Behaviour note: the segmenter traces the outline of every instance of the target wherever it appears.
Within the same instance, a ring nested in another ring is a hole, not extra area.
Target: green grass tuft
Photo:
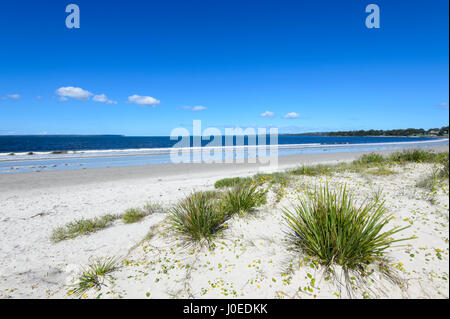
[[[333,172],[337,167],[336,165],[332,165],[316,164],[318,165],[308,166],[304,165],[295,169],[291,171],[290,170],[291,174],[296,175],[316,176],[321,175],[329,175],[333,173]]]
[[[277,184],[285,186],[285,185],[289,184],[292,179],[292,177],[289,173],[283,172],[275,172],[270,174],[266,173],[260,173],[256,174],[253,176],[253,180],[254,184],[261,185],[267,182],[271,185]]]
[[[237,177],[233,178],[227,178],[216,181],[215,185],[215,188],[219,188],[232,187],[237,185],[251,183],[252,181],[253,180],[249,177]]]
[[[410,162],[417,163],[440,163],[444,161],[448,156],[448,152],[441,152],[439,153],[432,151],[416,149],[411,150],[405,150],[401,152],[396,152],[390,155],[388,158],[389,161],[397,163],[406,163]]]
[[[249,211],[255,207],[262,205],[266,203],[266,191],[258,190],[258,185],[254,184],[245,186],[243,185],[239,185],[227,191],[224,195],[222,205],[226,211],[229,216],[236,214],[242,214]]]
[[[51,236],[51,240],[54,242],[58,242],[63,240],[70,239],[83,235],[95,232],[99,230],[107,227],[114,221],[120,218],[120,215],[115,215],[109,214],[104,216],[98,217],[91,219],[82,219],[74,221],[69,223],[64,226],[59,227],[54,230]]]
[[[380,154],[375,153],[369,153],[371,154],[366,154],[362,155],[358,160],[354,161],[361,164],[380,164],[384,162],[385,160],[385,158]]]
[[[175,232],[188,238],[195,241],[200,241],[204,239],[210,241],[217,232],[221,229],[222,225],[226,219],[226,215],[222,210],[215,192],[197,192],[192,194],[178,204],[171,210],[169,219],[171,227]]]
[[[449,179],[449,155],[448,152],[444,158],[444,155],[441,161],[442,167],[439,171],[439,177],[442,179]]]
[[[377,200],[370,200],[358,207],[354,201],[352,195],[348,193],[345,186],[336,191],[331,191],[327,185],[319,188],[299,199],[300,203],[291,210],[284,208],[284,218],[291,231],[295,243],[300,246],[307,255],[317,258],[323,264],[328,266],[335,263],[347,268],[355,269],[369,263],[382,256],[383,251],[390,247],[392,243],[407,239],[394,240],[392,236],[405,228],[395,227],[386,231],[382,231],[391,219],[391,215],[386,215],[384,203]]]
[[[137,222],[141,220],[149,214],[148,212],[142,209],[132,208],[131,209],[127,209],[123,215],[122,214],[122,219],[125,224],[133,223]]]
[[[105,280],[109,279],[108,273],[109,274],[119,268],[119,260],[113,257],[109,257],[111,258],[98,259],[93,262],[83,269],[82,274],[78,278],[77,282],[70,291],[76,296],[81,296],[85,293],[92,288],[100,289],[102,285],[104,285]]]
[[[389,169],[382,165],[381,165],[379,166],[378,166],[374,169],[367,169],[365,172],[372,175],[381,176],[386,176],[395,174],[397,173],[393,170]]]

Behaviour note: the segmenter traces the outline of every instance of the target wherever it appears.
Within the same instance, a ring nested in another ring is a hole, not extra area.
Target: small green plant
[[[90,263],[87,267],[83,268],[81,275],[78,277],[78,281],[73,285],[70,292],[79,297],[86,293],[90,288],[100,289],[106,280],[110,279],[109,274],[119,268],[120,261],[117,258],[111,257],[103,259],[97,259]]]
[[[120,218],[122,216],[118,215],[107,214],[103,216],[90,219],[82,219],[71,222],[63,226],[57,228],[52,232],[51,239],[54,242],[58,242],[63,240],[70,239],[83,235],[95,232],[99,230],[107,227],[114,221]]]
[[[239,185],[227,191],[224,195],[222,205],[226,211],[229,216],[236,214],[242,214],[249,211],[253,208],[257,206],[265,204],[266,200],[266,191],[258,190],[258,185],[254,184],[243,186],[245,185]]]
[[[276,184],[281,185],[285,185],[289,184],[292,179],[292,177],[289,173],[281,172],[274,172],[274,173],[267,174],[261,173],[256,174],[253,176],[253,180],[254,184],[261,185],[267,182],[271,185],[275,185]]]
[[[380,188],[376,188],[378,189],[372,191],[372,197],[371,199],[376,202],[381,202],[383,195],[383,190],[380,186]]]
[[[148,215],[158,212],[163,212],[164,210],[164,209],[160,204],[151,202],[147,202],[143,207],[142,210]]]
[[[395,227],[386,231],[382,231],[392,217],[386,214],[384,203],[377,200],[370,200],[358,206],[354,202],[352,195],[348,193],[345,186],[336,191],[331,191],[327,185],[321,186],[303,197],[299,198],[300,203],[291,210],[284,208],[284,218],[291,231],[292,237],[295,243],[300,246],[307,255],[317,258],[321,263],[327,266],[335,263],[347,268],[355,269],[369,263],[382,256],[383,251],[390,247],[395,242],[409,239],[411,238],[393,240],[393,235],[408,227]]]
[[[133,223],[137,222],[141,220],[147,216],[157,212],[159,211],[163,211],[164,210],[162,206],[158,204],[154,203],[147,203],[144,207],[139,209],[137,208],[133,208],[126,210],[122,216],[122,220],[123,220],[125,224]]]
[[[362,155],[359,159],[354,162],[357,162],[363,164],[380,164],[384,162],[385,160],[385,159],[381,154],[373,153],[369,153],[371,154],[366,154]]]
[[[372,175],[381,176],[386,176],[396,174],[396,172],[395,171],[385,167],[384,165],[380,165],[375,168],[377,169],[369,169],[365,171],[367,173]]]
[[[318,164],[319,165],[309,166],[304,165],[295,169],[291,171],[291,174],[296,175],[316,176],[321,175],[329,175],[333,172],[333,168],[337,167],[337,166]]]
[[[444,155],[441,161],[442,166],[443,165],[439,172],[439,177],[443,179],[449,179],[449,154],[447,153],[445,157]]]
[[[416,186],[422,188],[423,188],[431,192],[434,192],[439,184],[440,184],[441,179],[440,177],[440,173],[439,169],[433,169],[433,171],[428,175],[424,178],[417,182]]]
[[[141,220],[148,215],[148,212],[142,209],[130,208],[132,209],[127,209],[123,215],[122,216],[122,220],[123,220],[125,224],[133,223],[137,222]]]
[[[401,152],[396,152],[390,155],[388,159],[390,161],[398,163],[405,163],[409,162],[420,163],[438,163],[442,162],[447,157],[448,159],[448,152],[443,152],[437,153],[433,151],[424,150],[416,149],[411,150],[405,150]]]
[[[174,207],[170,213],[170,223],[172,230],[179,234],[196,241],[199,241],[203,239],[210,241],[215,234],[221,229],[222,225],[226,219],[226,217],[219,204],[219,200],[209,192],[197,192],[192,194]]]
[[[245,184],[253,182],[251,181],[253,180],[249,177],[236,177],[234,178],[227,178],[216,181],[215,185],[215,188],[219,188],[232,187],[241,184]]]

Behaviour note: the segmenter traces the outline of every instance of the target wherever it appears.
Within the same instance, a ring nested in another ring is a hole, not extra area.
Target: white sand
[[[397,298],[449,298],[448,253],[448,185],[436,192],[434,203],[430,202],[428,192],[416,186],[416,182],[432,170],[432,165],[422,164],[397,169],[399,174],[382,177],[367,177],[351,174],[334,177],[332,183],[346,182],[361,197],[372,194],[374,189],[382,188],[388,209],[396,218],[393,225],[413,224],[402,236],[417,235],[412,246],[395,248],[387,253],[398,270],[399,282],[394,283],[374,272],[375,282],[367,286],[358,282],[352,296],[334,280],[326,281],[321,274],[321,270],[301,262],[300,253],[292,250],[285,233],[286,229],[281,217],[281,208],[289,205],[295,197],[295,187],[288,190],[280,203],[276,204],[271,200],[249,217],[232,219],[214,249],[187,247],[164,229],[166,214],[154,214],[137,223],[125,225],[120,221],[115,222],[112,226],[90,235],[55,243],[49,239],[53,229],[80,218],[90,218],[110,213],[122,213],[126,208],[143,206],[147,201],[158,202],[168,208],[194,190],[213,189],[214,182],[223,177],[252,175],[258,171],[256,165],[184,164],[49,172],[0,175],[0,296],[6,298],[67,298],[67,286],[82,265],[86,265],[91,257],[120,256],[129,261],[129,265],[112,274],[115,280],[101,291],[91,291],[85,297],[109,297],[148,298],[169,298],[173,297],[220,298],[228,297],[253,298],[314,298],[361,297],[366,294],[373,298],[382,297]],[[360,153],[329,153],[317,155],[297,155],[280,158],[280,170],[303,163],[343,161],[360,157]],[[323,178],[299,177],[296,185],[319,183]],[[157,227],[154,238],[141,244],[142,240],[153,226]],[[336,270],[338,279],[342,274]],[[315,278],[314,288],[310,283]]]

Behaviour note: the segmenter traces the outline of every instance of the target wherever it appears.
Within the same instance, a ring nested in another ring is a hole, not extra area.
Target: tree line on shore
[[[433,128],[426,130],[422,128],[418,129],[412,128],[403,129],[381,130],[373,130],[375,129],[367,130],[342,131],[330,132],[311,133],[293,134],[284,134],[282,135],[299,136],[313,135],[318,136],[448,136],[449,132],[449,126],[445,126],[440,128]]]

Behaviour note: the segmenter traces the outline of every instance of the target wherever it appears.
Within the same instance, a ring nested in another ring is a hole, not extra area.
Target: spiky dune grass
[[[106,258],[100,258],[92,260],[88,266],[82,268],[81,273],[77,278],[75,283],[70,286],[68,293],[68,295],[73,295],[77,297],[83,297],[86,292],[92,289],[96,289],[99,290],[104,285],[111,279],[110,273],[118,269],[120,264],[120,259],[113,257],[108,257]]]
[[[119,215],[108,214],[103,216],[90,219],[81,219],[70,222],[63,226],[58,227],[54,229],[51,236],[51,240],[54,242],[58,242],[63,240],[70,239],[80,236],[95,232],[99,230],[109,226],[114,221],[122,217]]]
[[[180,202],[171,210],[169,218],[170,228],[177,233],[190,240],[198,242],[204,240],[210,242],[223,227],[225,221],[237,214],[242,215],[250,211],[255,207],[264,204],[266,192],[258,189],[258,184],[240,184],[228,189],[224,192],[213,191],[201,192],[195,192]]]
[[[346,268],[352,269],[361,268],[366,265],[381,257],[384,251],[396,242],[409,239],[393,239],[392,236],[408,227],[395,227],[388,230],[383,229],[393,217],[387,213],[383,203],[378,199],[369,200],[359,205],[355,203],[353,196],[347,190],[346,185],[335,191],[331,191],[327,184],[324,186],[320,186],[313,191],[298,199],[298,203],[292,209],[283,208],[285,220],[290,229],[293,240],[308,255],[318,259],[324,266],[329,266],[335,263]]]
[[[249,177],[236,177],[234,178],[225,178],[217,181],[214,186],[215,186],[216,189],[229,187],[238,186],[236,185],[251,183],[252,181],[253,180]]]
[[[142,208],[135,208],[127,209],[122,215],[122,219],[125,224],[135,223],[140,221],[147,216],[153,214],[158,211],[163,211],[163,209],[161,205],[154,203],[148,203]]]
[[[63,226],[60,226],[54,229],[50,237],[51,241],[56,243],[64,240],[76,238],[76,237],[90,234],[110,226],[117,220],[121,219],[126,224],[134,223],[140,221],[147,216],[159,211],[163,211],[163,207],[161,205],[154,203],[148,203],[142,208],[134,208],[128,209],[122,214],[108,214],[98,217],[88,219],[84,218],[70,222]]]
[[[226,215],[216,198],[209,193],[201,192],[195,192],[179,203],[170,211],[170,225],[172,230],[181,235],[196,241],[206,240],[210,241],[212,238],[221,228],[226,219]]]

